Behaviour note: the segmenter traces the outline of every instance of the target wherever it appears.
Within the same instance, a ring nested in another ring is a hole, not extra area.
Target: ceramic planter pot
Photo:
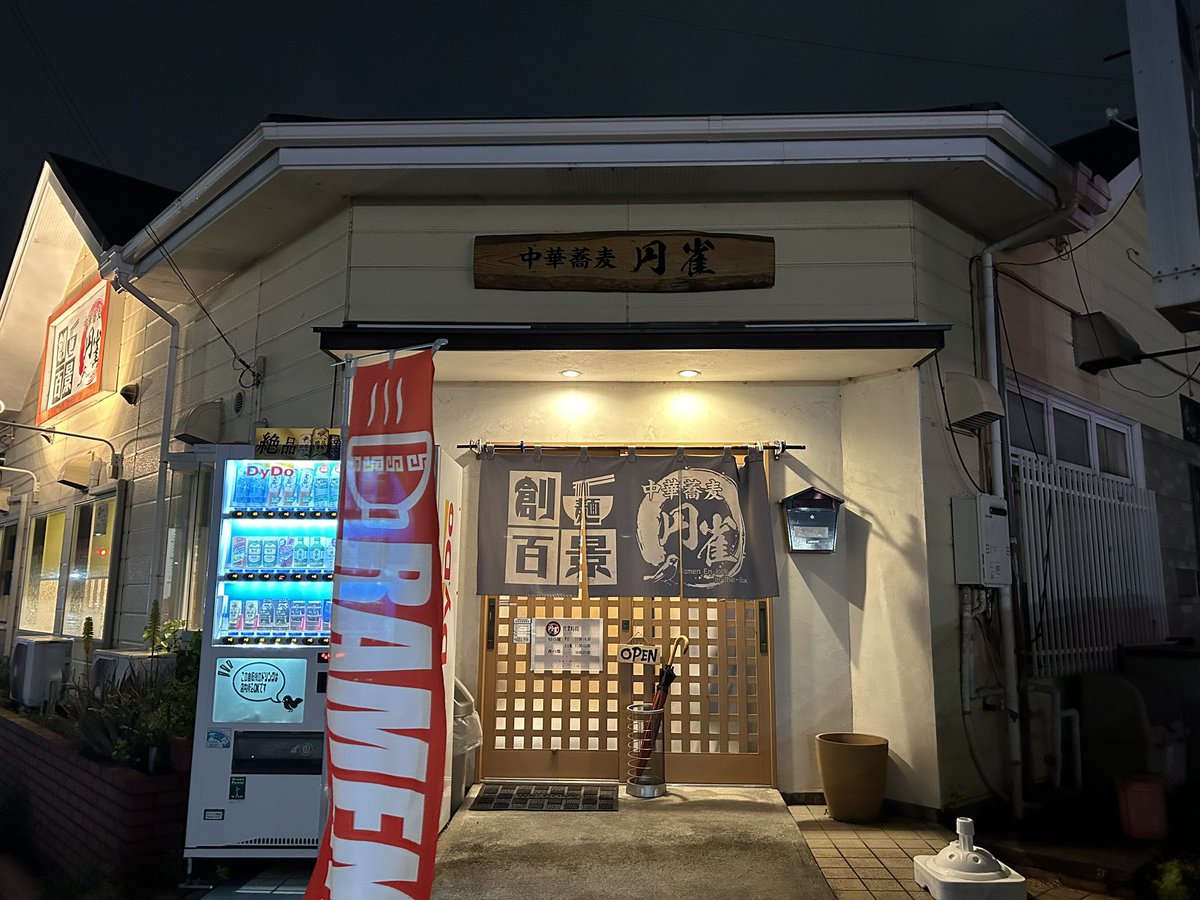
[[[888,740],[871,734],[834,732],[819,734],[815,739],[821,782],[830,816],[839,821],[858,823],[871,822],[879,816],[884,796],[888,755]]]

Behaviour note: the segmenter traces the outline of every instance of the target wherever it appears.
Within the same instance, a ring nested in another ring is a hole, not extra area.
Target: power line
[[[54,88],[69,115],[91,148],[97,159],[111,170],[112,164],[86,120],[14,0],[8,0],[8,5],[18,23],[19,27],[45,69]],[[239,375],[239,385],[245,388],[256,386],[260,380],[257,370],[243,358],[209,312],[189,283],[181,270],[152,227],[148,225],[147,229],[156,247],[193,300],[210,322],[233,355],[235,363],[241,366],[243,371]],[[252,380],[247,385],[245,377],[248,373]]]
[[[596,9],[663,22],[730,34],[855,53],[901,59],[905,60],[1001,71],[1008,71],[1039,75],[1113,82],[1128,83],[1131,79],[1118,76],[1098,75],[986,63],[960,59],[954,59],[896,52],[797,38],[775,33],[755,31],[683,19],[636,10],[624,9],[586,0],[559,0],[564,4]]]
[[[72,120],[83,136],[95,155],[96,159],[111,169],[111,163],[63,81],[14,0],[8,0],[8,5],[24,36],[31,46],[40,63],[46,71],[52,85]]]
[[[257,369],[243,358],[210,313],[188,281],[182,270],[177,264],[152,226],[147,224],[147,230],[156,247],[196,304],[215,329],[218,335],[232,353],[235,363],[241,366],[243,371],[239,375],[239,385],[245,389],[258,385],[260,378]],[[248,373],[252,380],[247,385],[245,377]]]

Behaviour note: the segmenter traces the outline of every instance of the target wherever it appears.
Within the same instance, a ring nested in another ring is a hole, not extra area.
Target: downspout
[[[162,601],[163,569],[166,539],[166,507],[169,447],[173,413],[177,363],[180,347],[179,341],[180,327],[179,322],[146,294],[129,282],[126,275],[116,270],[111,278],[119,291],[128,292],[169,326],[170,334],[166,368],[157,478],[153,540],[150,557],[148,593],[146,611],[148,617],[156,599]]]
[[[1001,630],[1006,720],[1006,749],[1005,770],[1008,776],[1012,814],[1018,820],[1023,818],[1025,803],[1023,795],[1023,758],[1020,713],[1021,709],[1013,587],[1011,583],[998,588],[998,608]],[[1068,217],[1075,209],[1060,202],[1060,206],[1049,216],[983,249],[980,254],[983,292],[983,328],[982,341],[987,380],[995,387],[1002,400],[1006,397],[1002,374],[1001,335],[998,326],[999,311],[993,255],[998,252],[1027,243],[1050,226]],[[1007,434],[1003,420],[998,420],[989,427],[990,485],[991,492],[1011,505],[1012,491]],[[1017,557],[1010,515],[1010,548],[1014,567]]]

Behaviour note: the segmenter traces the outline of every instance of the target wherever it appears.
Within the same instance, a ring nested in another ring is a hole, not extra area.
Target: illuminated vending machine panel
[[[316,853],[323,800],[324,696],[328,668],[340,463],[326,460],[270,461],[241,459],[224,461],[217,495],[214,558],[201,668],[185,848],[185,857],[311,856]]]
[[[340,463],[335,461],[300,461],[285,463],[249,460],[231,460],[226,463],[217,584],[211,631],[214,645],[261,645],[265,646],[328,645],[329,639]]]

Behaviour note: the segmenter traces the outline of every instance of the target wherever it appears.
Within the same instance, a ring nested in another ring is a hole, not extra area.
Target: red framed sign
[[[42,358],[36,421],[39,425],[99,393],[114,391],[115,385],[121,316],[113,310],[114,300],[109,282],[98,279],[68,298],[48,319]]]

